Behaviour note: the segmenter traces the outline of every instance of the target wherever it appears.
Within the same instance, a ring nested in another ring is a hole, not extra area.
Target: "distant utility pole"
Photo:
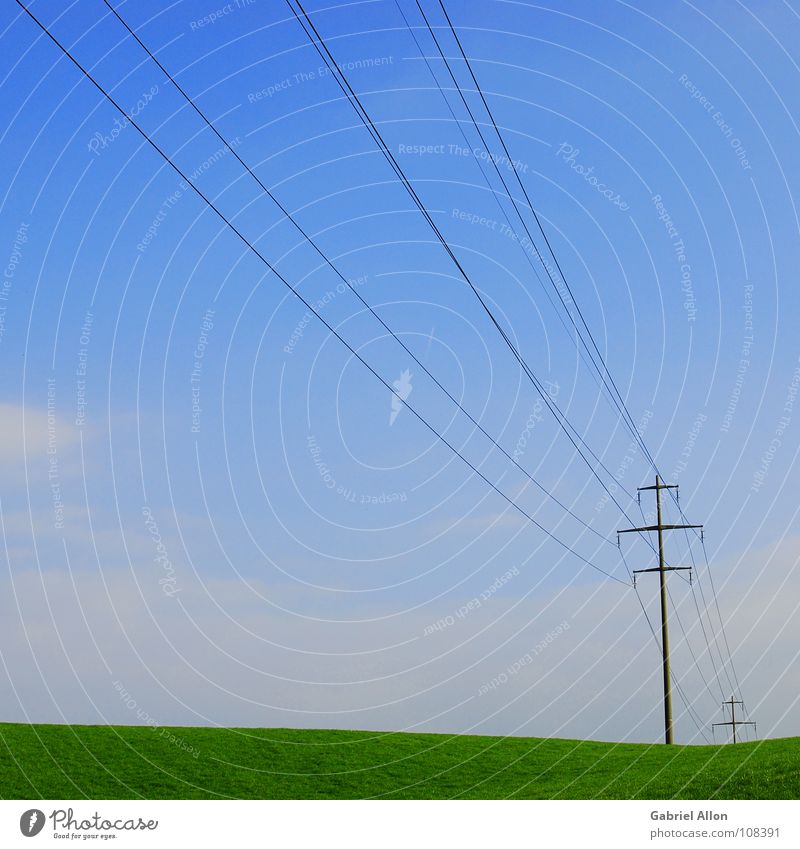
[[[657,524],[649,526],[619,530],[618,534],[635,532],[642,533],[653,531],[658,531],[658,553],[659,563],[657,567],[638,570],[634,570],[634,585],[636,573],[658,572],[660,577],[661,621],[663,668],[665,735],[666,744],[673,744],[673,728],[668,626],[666,573],[670,571],[691,570],[689,566],[667,566],[665,560],[663,531],[668,530],[688,528],[702,528],[702,525],[677,524],[663,524],[662,516],[661,489],[678,489],[677,485],[664,484],[657,474],[655,486],[639,487],[638,491],[656,490]]]
[[[723,714],[726,705],[730,706],[731,712],[731,720],[726,722],[712,723],[712,728],[720,726],[732,726],[732,741],[734,745],[737,741],[736,730],[737,726],[744,725],[751,725],[756,726],[755,722],[749,721],[737,720],[735,716],[735,705],[738,704],[743,707],[743,701],[734,699],[732,695],[729,700],[722,702],[723,710]]]

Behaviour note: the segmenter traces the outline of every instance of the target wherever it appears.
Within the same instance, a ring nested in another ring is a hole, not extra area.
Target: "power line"
[[[714,698],[716,697],[704,674],[697,657],[694,652],[686,630],[681,619],[678,608],[672,596],[671,590],[667,586],[668,597],[686,645],[703,683],[709,694]],[[712,659],[712,666],[714,669],[714,679],[717,683],[720,689],[720,693],[724,695],[717,671],[713,662],[713,657],[709,652],[709,655]],[[708,647],[708,640],[706,641]]]
[[[322,250],[311,236],[259,177],[219,131],[186,91],[140,38],[108,0],[102,0],[108,8],[158,67],[166,76],[195,112],[255,181],[261,189],[277,206],[328,266],[390,335],[445,394],[467,417],[474,426],[544,494],[588,530],[610,545],[614,543],[582,519],[573,511],[563,503],[520,464],[515,457],[508,453],[408,347],[396,333],[366,300]]]
[[[554,261],[563,279],[572,300],[584,326],[589,334],[595,349],[609,378],[616,389],[613,379],[600,353],[578,303],[572,291],[549,241],[544,231],[542,224],[519,174],[516,169],[512,169],[520,188],[523,192],[529,208],[535,219],[540,231],[544,237]],[[447,20],[448,25],[460,51],[463,60],[475,85],[476,90],[479,95],[496,134],[502,145],[507,161],[512,162],[511,153],[497,124],[494,117],[458,35],[444,5],[443,0],[438,1]],[[489,146],[467,101],[451,69],[448,61],[425,12],[419,0],[415,1],[427,28],[438,50],[440,56],[448,70],[465,106],[487,152],[491,152]],[[537,256],[545,269],[564,307],[565,311],[569,313],[566,303],[541,254],[535,244],[533,237],[524,221],[505,179],[497,166],[495,156],[488,157],[494,164],[499,177],[513,205],[529,239],[535,248]],[[719,673],[714,656],[698,606],[698,615],[716,679],[722,694],[722,686],[719,680]],[[633,431],[646,456],[657,471],[654,461],[643,439],[634,425]],[[717,643],[716,631],[711,627],[712,636],[717,647],[725,674],[729,677],[727,670],[727,665],[723,659]],[[706,687],[708,686],[690,645],[690,651]],[[576,333],[586,348],[586,343],[573,319],[570,314]],[[587,347],[588,352],[602,379],[602,373]],[[620,400],[628,417],[633,422],[623,400],[620,395]],[[695,566],[693,550],[689,544],[689,549],[693,567]],[[619,403],[615,402],[618,412],[625,417]],[[702,594],[703,590],[698,573],[698,581]],[[685,532],[688,545],[688,531]],[[683,631],[683,626],[679,619],[679,623]],[[693,589],[693,596],[697,605]],[[611,396],[614,401],[613,392]]]
[[[595,379],[600,378],[599,388],[605,388],[613,405],[628,429],[634,432],[634,436],[638,439],[638,434],[631,418],[630,424],[603,375],[603,368],[608,373],[604,362],[602,370],[584,339],[569,309],[566,301],[535,241],[514,197],[497,163],[497,158],[490,154],[489,158],[509,198],[527,237],[559,298],[562,306],[569,317],[576,334],[597,373],[589,370]],[[490,147],[470,106],[455,76],[439,41],[419,0],[415,0],[419,12],[445,66],[476,131],[487,153],[491,153]],[[456,33],[448,18],[451,30],[461,51],[461,55],[469,70],[495,132],[500,140],[509,163],[513,162],[509,151],[485,99]],[[525,196],[529,209],[534,216],[541,232],[545,235],[540,221],[516,169],[512,168],[515,174],[517,181]],[[564,280],[569,296],[582,319],[581,310],[565,278]],[[548,246],[559,270],[561,269],[548,241]],[[509,222],[513,234],[520,245],[522,244],[513,227]],[[563,317],[558,313],[562,325],[566,328]],[[537,278],[543,286],[541,279],[537,272]],[[578,350],[583,354],[579,344]]]
[[[422,212],[428,220],[432,228],[443,244],[472,289],[479,299],[497,328],[524,370],[532,378],[535,386],[535,378],[524,360],[508,338],[505,332],[488,309],[473,284],[466,276],[463,270],[425,209],[400,168],[362,104],[357,95],[348,82],[343,72],[336,73],[335,68],[336,64],[324,40],[306,12],[300,0],[295,1],[316,37],[316,40],[312,37],[300,16],[295,12],[291,3],[287,0],[287,3],[294,13],[309,39],[323,59],[342,90],[356,110],[367,128],[387,159],[393,167],[396,173],[407,188]],[[544,240],[556,266],[572,299],[586,332],[589,336],[597,356],[604,367],[598,370],[604,382],[603,372],[605,372],[614,391],[609,391],[615,406],[625,422],[630,428],[635,440],[641,447],[647,459],[658,474],[658,469],[654,459],[642,437],[635,425],[616,384],[605,363],[589,326],[574,296],[561,266],[527,192],[519,174],[514,170],[515,176],[526,199]],[[449,24],[462,56],[468,68],[489,117],[506,154],[507,160],[511,161],[510,152],[495,121],[479,83],[470,65],[457,34],[453,26],[442,0],[439,0],[440,4]],[[483,135],[471,110],[465,100],[455,79],[454,80],[457,88],[473,121],[473,125],[488,149]],[[425,20],[432,37],[437,44],[439,51],[449,70],[447,61],[429,24],[422,8],[417,0],[417,5]],[[585,341],[571,314],[564,305],[577,332],[594,363],[594,359]],[[515,209],[519,213],[516,203],[502,176],[498,171],[500,178]],[[537,247],[537,253],[560,297],[559,288],[553,279],[549,269],[543,261]],[[535,244],[524,222],[520,214],[523,225],[528,233],[532,244]],[[627,515],[617,501],[613,499],[623,514]],[[588,447],[583,439],[580,440],[594,456],[598,459]],[[713,653],[709,645],[709,654],[713,662]],[[610,493],[602,480],[596,475],[606,490]],[[565,432],[569,433],[567,426],[563,425]],[[579,450],[573,439],[573,445]]]
[[[574,304],[583,325],[588,334],[599,360],[603,367],[601,372],[587,346],[588,351],[605,384],[604,372],[614,391],[611,397],[616,393],[619,403],[614,398],[614,403],[623,419],[629,427],[634,438],[639,440],[646,455],[654,466],[654,461],[638,432],[632,417],[602,356],[589,326],[573,293],[539,217],[519,174],[516,169],[512,169],[521,190],[558,271]],[[497,125],[477,78],[467,57],[455,28],[444,5],[443,0],[439,0],[440,6],[474,84],[508,160],[512,161],[511,155],[504,138]],[[542,263],[563,303],[564,299],[547,266],[542,259]],[[570,312],[563,304],[582,342],[586,343]],[[421,8],[418,0],[417,5]]]
[[[223,222],[228,227],[237,235],[267,268],[274,273],[283,284],[324,324],[331,334],[335,336],[392,394],[398,395],[389,384],[370,364],[366,362],[342,336],[314,309],[311,305],[277,270],[263,255],[243,234],[218,208],[207,196],[188,179],[184,173],[160,147],[143,131],[132,117],[128,115],[94,78],[83,67],[72,55],[29,10],[20,0],[17,0],[17,3],[54,43],[90,81],[111,104],[131,123],[143,137],[156,151],[176,172],[186,183],[192,187],[201,199]],[[604,571],[576,552],[571,547],[549,532],[528,513],[520,507],[507,495],[494,484],[473,464],[430,425],[426,419],[413,408],[409,403],[404,404],[410,409],[413,415],[417,418],[439,439],[454,453],[476,474],[527,519],[565,549],[580,559],[583,563],[600,572],[608,577],[621,583],[625,583],[609,573]],[[515,350],[512,344],[489,310],[487,311],[499,330],[513,350]],[[298,225],[296,225],[309,241],[312,241]],[[238,155],[237,158],[240,162],[247,167]],[[247,169],[255,178],[255,174],[248,168]],[[379,318],[371,308],[370,311]],[[263,184],[259,181],[263,188],[267,191]],[[324,254],[320,253],[324,259]],[[210,122],[206,122],[211,126]],[[576,445],[576,449],[580,451]],[[113,10],[113,7],[108,6]],[[164,68],[158,63],[160,67]],[[478,294],[477,290],[474,291]]]
[[[551,398],[519,351],[500,324],[444,237],[383,139],[380,133],[344,74],[339,68],[324,40],[299,0],[294,0],[302,15],[298,14],[290,0],[285,0],[311,43],[325,63],[337,83],[360,118],[381,152],[424,217],[461,275],[526,375],[557,420],[578,453],[623,515],[628,515],[598,473],[596,469],[579,448],[577,441],[581,442],[600,468],[613,479],[613,475],[573,426]],[[619,485],[625,494],[630,495],[624,487]]]
[[[181,169],[117,102],[33,13],[19,0],[14,0],[70,61],[127,120],[143,138],[221,220],[255,255],[305,307],[321,321],[331,334],[337,338],[394,396],[400,397],[394,389],[338,332],[268,260],[204,193],[193,183]],[[477,475],[516,510],[550,538],[586,565],[625,586],[629,585],[585,558],[545,528],[510,497],[492,482],[455,447],[449,442],[412,406],[401,398],[404,404],[416,418],[455,454]]]
[[[479,168],[490,191],[495,199],[515,242],[519,245],[522,252],[565,330],[567,329],[563,316],[558,311],[549,291],[545,286],[537,267],[526,250],[500,200],[499,194],[491,184],[480,160],[474,153],[472,159]],[[417,3],[418,7],[455,88],[487,152],[489,152],[489,147],[474,115],[456,79],[422,7]],[[427,57],[424,53],[398,0],[394,1],[429,71],[431,76],[459,130],[466,145],[470,145],[459,119],[456,115]],[[513,198],[510,190],[494,158],[490,156],[489,158],[505,190],[505,196],[510,200],[520,222],[525,228],[525,223]],[[528,232],[529,241],[540,261],[544,263],[537,246]],[[586,362],[584,352],[578,348],[581,358]]]
[[[728,655],[729,662],[736,686],[737,693],[741,696],[741,689],[733,660],[733,655],[731,651],[726,632],[713,579],[710,563],[706,549],[704,538],[701,538],[701,545],[712,590],[712,594],[720,623],[721,630]],[[708,620],[711,621],[710,615]]]
[[[492,195],[514,240],[519,246],[521,251],[565,331],[570,334],[563,316],[558,310],[550,292],[543,282],[539,270],[521,241],[500,199],[500,195],[492,185],[480,158],[473,155],[472,160],[480,171],[486,186]],[[465,143],[469,147],[470,143],[462,126],[461,120],[457,117],[449,100],[405,13],[399,1],[395,0],[395,4],[416,47],[427,68],[430,75]],[[464,105],[471,116],[471,111],[440,48],[439,52]],[[519,212],[506,185],[506,197],[510,200],[519,218]],[[578,353],[583,362],[588,365],[584,351],[578,346]],[[597,376],[590,368],[589,372],[597,382]],[[492,163],[497,171],[497,163],[492,158]],[[531,240],[532,247],[538,251],[535,243]],[[473,118],[472,122],[477,130],[477,124]],[[435,35],[429,30],[436,41]]]
[[[698,615],[698,620],[700,624],[714,674],[715,679],[720,687],[720,694],[724,699],[724,692],[721,685],[719,672],[716,662],[706,630],[698,603],[693,582],[690,577],[689,583],[692,595]],[[678,613],[677,607],[673,604],[678,621],[698,670],[707,689],[710,689],[698,661],[695,656],[688,639],[688,635],[684,629]],[[699,574],[697,571],[693,554],[690,549],[692,564],[692,569],[690,576],[694,573],[699,581]],[[639,509],[644,523],[646,523],[646,518],[639,498]],[[684,580],[681,571],[676,571],[675,575]],[[688,542],[688,529],[684,529],[684,533]],[[673,494],[672,488],[666,491],[671,495]],[[681,516],[684,520],[685,518],[681,510]],[[720,654],[720,661],[724,664]],[[676,503],[680,502],[676,498]]]
[[[665,741],[667,745],[674,743],[673,732],[672,695],[672,680],[671,676],[667,602],[667,585],[666,578],[667,572],[691,568],[680,566],[666,566],[663,531],[687,527],[683,525],[663,523],[661,495],[663,489],[676,488],[677,485],[664,484],[658,474],[654,485],[638,488],[642,490],[654,490],[656,496],[657,524],[625,529],[618,533],[644,533],[657,530],[658,536],[658,567],[635,570],[634,575],[644,572],[658,573],[660,581],[661,625],[661,637],[664,701]],[[691,527],[702,527],[696,524]]]
[[[719,605],[719,600],[714,582],[705,542],[705,534],[694,531],[695,535],[699,537],[711,587],[711,595],[716,608],[723,639],[727,653],[727,661],[723,658],[716,627],[710,613],[710,607],[706,599],[702,578],[700,570],[695,570],[697,575],[697,582],[703,602],[703,608],[708,618],[708,624],[729,686],[741,696],[741,689],[728,639]],[[685,519],[685,515],[678,498],[671,492],[680,516]],[[695,560],[691,542],[687,530],[686,535],[686,541],[694,566]],[[698,616],[702,618],[698,604]],[[729,675],[733,673],[733,682]],[[730,673],[727,671],[730,666]]]
[[[611,476],[610,472],[591,450],[583,438],[579,435],[565,418],[556,405],[551,404],[549,399],[538,384],[538,380],[495,317],[455,256],[433,220],[425,208],[416,192],[411,185],[394,157],[389,150],[379,131],[370,117],[355,91],[351,87],[344,73],[338,67],[323,38],[305,10],[300,0],[295,0],[297,6],[302,13],[303,18],[297,13],[289,0],[287,0],[287,4],[294,14],[298,22],[302,27],[309,40],[325,63],[339,86],[351,104],[385,157],[426,219],[445,249],[479,301],[481,305],[528,377],[537,389],[548,407],[556,416],[573,445],[590,468],[595,476],[626,518],[627,514],[600,477],[583,454],[570,433],[570,428],[593,457],[597,460],[602,468]],[[636,428],[613,379],[609,373],[609,378],[622,406],[617,408],[624,421],[628,421],[632,425],[634,437],[652,466],[657,469],[655,462],[641,435]],[[557,258],[547,237],[524,187],[521,183],[519,176],[515,171],[516,176],[531,209],[537,220],[538,225],[558,269],[571,295],[575,301]],[[576,301],[576,308],[579,312],[582,321],[596,351],[602,362],[602,356],[582,313]],[[507,158],[511,160],[510,154],[494,122],[489,107],[480,91],[483,101],[506,152]],[[466,57],[462,48],[461,52],[466,62]],[[475,80],[476,86],[480,88],[476,78]],[[309,23],[307,27],[303,19]],[[314,35],[309,32],[309,26]],[[513,201],[513,197],[509,198]]]
[[[729,653],[727,662],[723,656],[716,628],[709,612],[709,607],[706,599],[700,572],[697,568],[691,540],[689,534],[689,529],[684,529],[684,533],[693,571],[697,579],[696,583],[699,588],[708,622],[712,640],[717,651],[721,665],[727,679],[729,687],[733,690],[734,686],[727,668],[729,663],[732,663],[732,657]],[[724,698],[720,676],[703,620],[703,615],[698,601],[694,583],[691,590],[698,617],[718,681],[721,695]],[[668,490],[673,499],[681,517],[685,520],[685,515],[681,507],[677,487],[674,493]],[[704,541],[704,531],[693,530],[694,534]]]
[[[716,648],[722,668],[728,681],[729,687],[733,690],[734,686],[727,668],[728,662],[732,663],[732,658],[729,653],[729,661],[724,659],[715,627],[709,612],[709,608],[706,599],[700,572],[696,567],[694,552],[688,529],[684,529],[684,534],[693,569],[703,602],[703,609],[705,610],[713,642]],[[703,620],[703,615],[698,602],[695,587],[692,583],[692,593],[699,620],[712,662],[720,687],[721,694],[724,699],[719,673]],[[685,515],[681,507],[677,489],[674,494],[671,489],[667,492],[672,496],[680,516],[685,520]],[[692,532],[703,540],[704,534],[695,530]]]
[[[486,149],[487,153],[490,153],[488,144],[455,76],[425,12],[419,0],[415,1],[425,23],[426,27],[436,46],[439,54],[470,117],[471,121]],[[498,166],[495,156],[488,156],[492,163],[506,191],[506,195],[510,200],[531,244],[534,248],[537,255],[564,307],[565,311],[569,314],[566,304],[555,281],[530,232],[520,212],[516,202]],[[440,4],[445,15],[452,33],[457,43],[463,59],[471,75],[496,134],[500,140],[505,152],[507,161],[512,162],[511,156],[486,100],[452,23],[443,4],[440,0]],[[591,332],[584,318],[579,305],[572,292],[555,255],[538,216],[518,173],[513,169],[518,182],[528,203],[528,207],[533,214],[552,256],[568,290],[571,299],[579,313],[587,331],[591,337]],[[424,60],[450,112],[461,130],[460,122],[456,117],[427,59],[424,54],[403,10],[398,0],[394,1]],[[636,442],[641,446],[654,469],[659,472],[643,438],[634,424],[632,430]],[[514,234],[517,242],[521,244],[519,239],[499,200],[496,191],[489,185],[482,164],[476,159],[491,191],[495,197],[506,221]],[[577,335],[586,348],[586,344],[570,313],[570,318]],[[605,370],[611,379],[610,373],[592,337],[592,341]],[[532,263],[528,254],[523,251],[535,273],[538,281],[543,285],[538,271]],[[619,406],[615,401],[616,408],[627,424],[626,418]],[[624,410],[633,425],[632,419],[620,396]],[[602,380],[602,373],[592,357],[593,362]],[[563,318],[558,312],[559,318],[564,326]],[[545,289],[545,291],[552,305],[552,300]],[[461,129],[462,135],[467,143],[466,137]],[[579,348],[582,358],[584,353]],[[591,358],[591,351],[587,350]],[[300,5],[299,0],[295,1]],[[604,383],[608,391],[608,386]]]
[[[379,132],[361,104],[357,96],[347,81],[343,73],[339,72],[342,78],[341,82],[336,70],[337,65],[320,34],[298,0],[297,4],[312,29],[316,39],[312,36],[298,14],[287,0],[289,6],[312,44],[331,72],[338,85],[352,105],[381,151],[416,203],[460,271],[476,294],[495,325],[514,353],[524,370],[527,364],[522,361],[514,347],[507,338],[503,330],[496,321],[453,254],[446,242],[424,207],[383,140]],[[623,515],[627,515],[624,510],[612,496]],[[702,727],[698,725],[701,734],[705,737]],[[646,609],[644,612],[647,619]]]
[[[555,254],[537,213],[526,190],[523,182],[519,174],[516,169],[512,169],[516,178],[517,182],[525,197],[529,208],[544,239],[549,251],[573,302],[583,325],[587,332],[598,357],[620,403],[616,405],[620,413],[627,422],[634,436],[639,442],[646,456],[654,470],[659,473],[658,467],[643,438],[639,433],[615,382],[600,352],[590,328],[570,287],[569,283]],[[449,27],[478,93],[505,153],[508,161],[512,161],[510,152],[507,146],[502,134],[495,121],[488,103],[470,63],[456,30],[444,4],[443,0],[438,0],[439,4],[446,19]],[[727,640],[715,590],[713,584],[710,567],[706,555],[706,560],[709,571],[709,577],[712,582],[712,591],[719,618],[724,640],[725,640],[728,653],[729,662],[736,678],[732,655]],[[715,643],[719,652],[719,647],[715,629],[709,615],[709,623]],[[560,295],[559,289],[552,277],[549,270],[542,259],[542,263],[559,295]],[[416,0],[416,4],[422,13],[429,30],[433,33],[419,1],[420,0]],[[727,676],[727,664],[722,659],[722,655],[720,650],[720,658],[723,664],[723,668]],[[701,594],[703,594],[702,584],[698,572],[698,583],[700,587]],[[683,518],[685,518],[679,504],[677,498],[674,498]],[[576,325],[576,330],[582,341],[586,344],[581,335],[579,329]],[[694,566],[694,556],[690,545],[689,548]],[[565,308],[574,324],[574,320],[564,304]],[[708,608],[704,597],[704,605]],[[738,690],[738,678],[736,682]],[[688,531],[687,533],[687,544],[688,542]],[[446,63],[448,61],[442,57]],[[514,203],[513,196],[512,203]]]
[[[706,742],[710,742],[704,730],[703,725],[685,694],[679,680],[674,680],[675,687],[686,709],[687,713],[693,721],[699,732]],[[634,584],[634,590],[642,612],[652,635],[657,650],[660,652],[661,646],[655,629],[639,592],[638,587]],[[622,549],[620,548],[622,558],[629,575],[632,574]]]
[[[731,726],[732,732],[732,743],[737,744],[737,726],[743,726],[747,727],[752,725],[755,730],[756,723],[752,721],[736,720],[735,707],[737,704],[744,707],[743,701],[734,699],[732,695],[729,700],[723,702],[723,712],[726,705],[730,707],[731,713],[731,720],[722,722],[713,723],[712,728],[723,726]]]
[[[487,152],[490,153],[489,146],[474,114],[458,82],[446,57],[438,39],[420,2],[416,0],[416,4],[426,26],[427,30],[436,46],[440,57],[444,64],[466,110],[476,131]],[[551,283],[560,297],[564,310],[568,312],[566,304],[555,282],[550,275],[545,262],[522,216],[510,190],[497,164],[497,159],[493,156],[488,156],[494,168],[519,219],[528,237],[529,242],[533,246],[537,256],[542,265],[548,273]],[[456,116],[427,58],[422,50],[407,18],[400,5],[399,0],[394,0],[396,5],[434,81],[462,135],[467,145],[469,144],[460,122]],[[477,157],[472,157],[478,165],[483,175],[488,187],[492,193],[517,243],[522,247],[522,243],[505,211],[495,190],[490,184],[482,165]],[[533,263],[527,251],[523,249],[523,253],[535,274],[537,279],[554,308],[556,308],[549,293],[545,287],[537,268]],[[502,139],[500,132],[486,104],[487,112],[497,134]],[[637,429],[636,433],[638,444],[642,445],[649,456],[643,440]],[[576,334],[580,338],[580,331],[573,319],[573,324]],[[562,316],[556,311],[562,325],[566,330],[566,325]],[[586,361],[584,353],[578,346],[578,352],[585,363]],[[506,147],[506,158],[510,161],[510,155]],[[578,310],[579,306],[570,292],[573,301]],[[530,210],[535,213],[533,207],[529,205]],[[465,62],[469,63],[462,51]],[[620,412],[618,403],[616,412]],[[596,374],[589,372],[597,379]],[[587,352],[591,358],[591,350]],[[518,173],[517,180],[521,183]],[[609,392],[607,385],[603,384]],[[587,345],[584,340],[584,348]],[[592,361],[597,369],[596,363]],[[648,539],[648,544],[652,545]],[[613,402],[613,394],[611,397]]]

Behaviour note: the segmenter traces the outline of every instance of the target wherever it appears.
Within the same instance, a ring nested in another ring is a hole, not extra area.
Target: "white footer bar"
[[[800,847],[800,801],[673,802],[621,801],[61,801],[23,801],[0,801],[0,846],[73,845],[157,847],[225,847],[311,847],[323,849],[428,849],[434,847],[465,849],[548,849],[552,847],[626,848],[687,846],[740,847]]]

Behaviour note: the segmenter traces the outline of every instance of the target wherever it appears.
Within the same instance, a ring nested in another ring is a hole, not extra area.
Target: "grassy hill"
[[[544,739],[311,730],[172,728],[0,724],[0,795],[4,798],[453,798],[800,798],[800,737],[724,746],[673,747]]]

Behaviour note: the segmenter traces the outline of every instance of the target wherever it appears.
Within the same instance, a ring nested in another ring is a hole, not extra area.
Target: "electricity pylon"
[[[634,570],[634,582],[636,574],[647,572],[659,572],[660,581],[661,621],[663,669],[665,735],[666,744],[673,744],[673,726],[669,648],[666,573],[670,571],[691,570],[689,566],[666,566],[663,531],[668,530],[691,528],[702,528],[702,525],[680,524],[663,524],[662,517],[661,489],[679,489],[676,484],[670,485],[662,482],[657,474],[655,486],[640,487],[637,491],[656,490],[657,524],[643,527],[620,530],[618,534],[635,532],[642,533],[653,531],[658,531],[658,566],[648,569]]]
[[[750,721],[736,720],[735,713],[735,704],[744,705],[743,701],[734,699],[732,695],[729,700],[722,702],[724,712],[725,705],[729,705],[731,709],[731,720],[726,722],[712,723],[712,728],[719,726],[732,726],[732,741],[735,745],[737,741],[736,736],[736,727],[742,725],[751,725],[756,727],[756,722]]]

